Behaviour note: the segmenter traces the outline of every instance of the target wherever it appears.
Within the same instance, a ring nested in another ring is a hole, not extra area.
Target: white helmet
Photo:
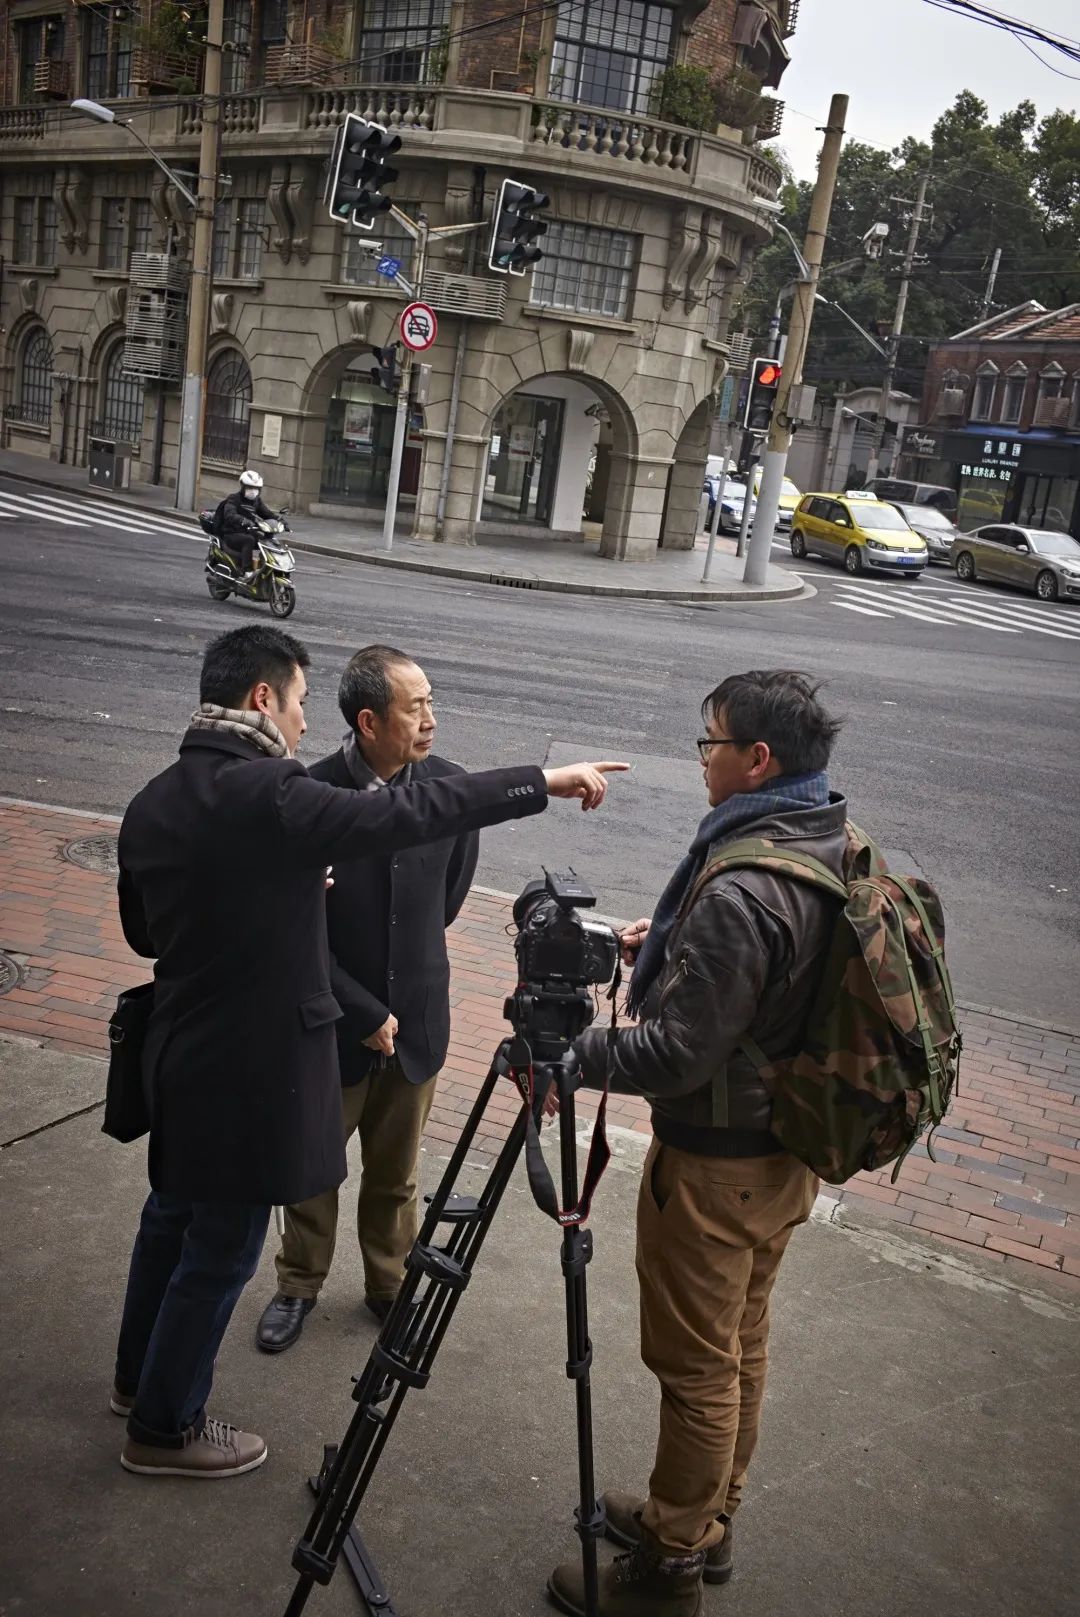
[[[241,474],[239,480],[241,487],[255,490],[259,490],[263,488],[264,482],[260,474],[250,469],[246,469]]]

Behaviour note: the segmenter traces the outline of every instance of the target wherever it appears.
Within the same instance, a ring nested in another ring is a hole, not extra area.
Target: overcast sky
[[[1080,65],[1042,45],[1034,47],[1050,66],[1042,66],[1016,38],[971,19],[945,12],[920,0],[803,0],[796,34],[787,42],[792,58],[777,94],[787,102],[779,145],[785,150],[799,178],[813,177],[821,138],[816,128],[825,122],[832,93],[849,94],[848,137],[891,148],[909,134],[927,138],[935,119],[966,88],[981,96],[994,116],[1029,98],[1042,115],[1060,107],[1074,112],[1080,102]],[[1080,0],[985,0],[994,9],[1072,38],[1080,38]]]

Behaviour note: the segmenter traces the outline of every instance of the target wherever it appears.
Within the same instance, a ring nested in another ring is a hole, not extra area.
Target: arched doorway
[[[373,363],[369,350],[342,364],[327,401],[319,498],[322,502],[382,508],[387,495],[396,413],[396,400],[372,377]],[[422,416],[415,406],[410,412],[399,490],[401,497],[415,497],[419,484]]]

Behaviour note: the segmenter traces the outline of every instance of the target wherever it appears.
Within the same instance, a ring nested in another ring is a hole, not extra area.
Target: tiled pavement
[[[1061,1286],[1080,1292],[1080,1036],[971,1008],[963,1016],[965,1047],[959,1095],[935,1140],[936,1163],[921,1148],[906,1161],[895,1186],[886,1172],[859,1176],[840,1190],[825,1188],[847,1214],[865,1209],[969,1250],[977,1248],[1006,1272],[1032,1263],[1055,1275]],[[91,854],[109,851],[94,839],[115,837],[117,821],[0,799],[0,950],[19,967],[19,980],[6,991],[0,959],[0,1030],[44,1040],[54,1049],[105,1054],[104,1026],[119,990],[146,979],[147,967],[126,949],[117,918],[113,876],[72,863],[70,843],[91,841]],[[514,982],[509,906],[504,896],[479,889],[472,893],[451,935],[453,1039],[426,1136],[437,1149],[455,1141],[495,1049],[508,1028],[502,1018],[503,997]],[[479,1149],[494,1152],[518,1108],[509,1085],[493,1099],[478,1136]],[[609,1104],[609,1123],[648,1135],[647,1108],[637,1100],[615,1096]],[[587,1115],[596,1103],[586,1095],[579,1108]]]

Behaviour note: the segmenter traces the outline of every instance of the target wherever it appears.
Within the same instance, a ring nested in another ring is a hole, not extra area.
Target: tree
[[[1004,249],[993,303],[996,310],[1034,298],[1053,309],[1080,298],[1080,118],[1058,111],[1038,122],[1033,105],[1026,101],[991,123],[985,103],[965,90],[936,122],[928,144],[910,139],[891,152],[851,140],[842,152],[820,290],[873,333],[887,334],[891,326],[911,208],[920,174],[930,168],[929,215],[921,233],[898,367],[897,386],[919,394],[927,347],[979,321],[995,248]],[[882,361],[836,312],[818,305],[805,372],[827,394],[841,387],[881,381]],[[796,272],[789,245],[779,236],[757,257],[737,321],[763,342],[777,295]],[[798,241],[805,233],[812,187],[806,182],[784,186],[785,223]],[[876,221],[889,224],[890,234],[880,259],[866,258],[862,238]]]

